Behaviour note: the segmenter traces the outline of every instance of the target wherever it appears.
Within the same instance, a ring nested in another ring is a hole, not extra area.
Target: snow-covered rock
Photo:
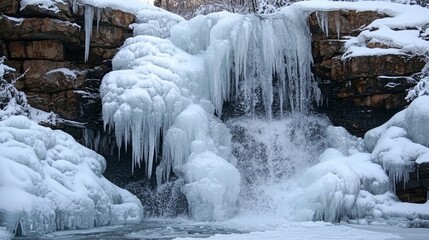
[[[429,132],[429,128],[427,124],[429,120],[429,110],[428,106],[429,100],[429,96],[424,95],[419,97],[412,102],[408,108],[396,114],[386,123],[376,128],[369,131],[365,134],[364,141],[367,148],[372,154],[373,161],[379,163],[388,173],[392,181],[393,186],[401,180],[408,181],[409,176],[409,172],[415,169],[415,165],[429,161],[429,144],[428,140]]]
[[[1,225],[6,226],[9,231],[14,231],[19,225],[24,235],[30,236],[63,229],[91,228],[97,226],[130,222],[134,223],[141,221],[143,209],[139,200],[128,192],[116,186],[102,176],[106,166],[104,158],[93,151],[80,145],[69,135],[61,131],[55,130],[40,126],[23,116],[13,116],[0,122],[0,213]]]

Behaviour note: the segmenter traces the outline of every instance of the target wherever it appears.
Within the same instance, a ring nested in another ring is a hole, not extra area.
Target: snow
[[[74,79],[77,79],[76,72],[77,71],[66,68],[57,68],[59,69],[54,69],[49,71],[45,74],[48,74],[46,75],[59,72],[66,76],[68,76]]]
[[[140,222],[143,209],[139,200],[128,192],[117,187],[102,176],[106,166],[105,160],[98,154],[80,145],[68,134],[43,127],[23,116],[12,116],[0,123],[0,200],[0,210],[2,223],[11,233],[20,223],[24,235],[32,236],[63,229],[91,228],[97,226],[130,222]]]
[[[216,234],[216,235],[206,238],[210,240],[230,240],[258,240],[262,239],[281,240],[286,239],[290,240],[311,239],[329,240],[334,239],[346,239],[351,240],[366,239],[371,240],[369,239],[379,240],[383,239],[387,240],[401,238],[397,235],[389,233],[384,233],[366,230],[356,229],[348,226],[334,225],[318,222],[314,223],[290,223],[281,225],[265,231],[253,231],[249,233]],[[174,238],[178,240],[189,240],[195,238],[188,238]]]
[[[24,18],[17,18],[9,16],[3,15],[1,17],[3,18],[4,17],[8,18],[10,21],[14,22],[19,25],[23,23],[22,22],[26,19]]]
[[[234,216],[238,204],[243,204],[245,213],[252,216],[304,221],[321,220],[334,222],[346,218],[379,218],[393,216],[409,217],[422,209],[413,205],[400,205],[390,191],[389,185],[408,178],[408,173],[416,163],[427,161],[429,128],[424,124],[428,122],[427,96],[418,97],[404,112],[398,114],[384,125],[367,133],[364,140],[351,136],[342,128],[329,127],[321,136],[327,139],[313,146],[302,128],[305,124],[294,124],[294,129],[279,138],[283,122],[274,122],[274,97],[278,94],[281,118],[286,110],[295,115],[310,112],[310,100],[320,101],[311,72],[311,40],[306,19],[311,12],[316,12],[319,23],[327,36],[328,32],[326,11],[340,9],[364,11],[373,10],[392,16],[372,23],[357,36],[347,40],[345,58],[365,55],[427,53],[429,44],[420,38],[420,32],[429,22],[429,10],[420,7],[378,2],[362,2],[356,3],[312,1],[296,3],[273,15],[242,15],[224,12],[200,16],[185,22],[182,18],[139,1],[83,0],[78,2],[85,5],[85,62],[88,57],[94,17],[102,7],[110,7],[135,14],[134,37],[127,39],[113,60],[113,71],[104,77],[100,90],[103,106],[103,120],[106,128],[114,130],[119,148],[132,144],[133,167],[143,167],[149,179],[155,171],[158,184],[168,181],[171,173],[185,180],[183,191],[187,198],[191,217],[198,220],[222,220]],[[18,220],[26,232],[44,232],[67,228],[85,228],[112,223],[138,222],[141,218],[142,207],[137,199],[124,190],[119,189],[102,177],[105,162],[101,157],[77,144],[66,134],[39,127],[24,118],[11,117],[0,123],[0,142],[9,148],[21,149],[17,154],[0,150],[2,168],[0,194],[15,196],[20,200],[0,202],[0,208],[7,209],[9,231],[17,226]],[[257,107],[261,108],[269,125],[260,124],[251,135],[267,146],[268,156],[268,175],[258,176],[260,168],[252,169],[260,181],[249,199],[240,202],[241,175],[237,169],[237,160],[232,154],[231,135],[226,125],[220,121],[224,102],[241,101],[247,116],[257,116]],[[275,157],[286,149],[290,151],[289,158],[304,162],[289,169]],[[259,238],[260,234],[277,238],[284,237],[285,229],[229,237]],[[366,42],[378,42],[388,45],[389,49],[368,49]],[[324,143],[329,147],[323,153],[320,149]],[[61,69],[63,73],[73,76],[67,69]],[[377,239],[393,236],[375,235]],[[30,215],[36,220],[32,223],[28,220]],[[275,136],[268,138],[267,132]]]
[[[429,134],[429,129],[427,126],[429,111],[427,104],[429,97],[424,95],[416,99],[410,104],[408,108],[396,114],[386,123],[376,128],[369,131],[365,134],[364,141],[368,150],[372,152],[371,157],[373,161],[380,164],[388,172],[393,188],[395,187],[396,183],[402,180],[407,183],[409,176],[409,172],[415,169],[415,163],[420,164],[428,161],[427,157],[429,153],[429,143],[427,137]]]
[[[7,231],[5,227],[0,227],[0,239],[4,240],[8,240],[12,239],[12,235]]]
[[[240,174],[236,168],[225,160],[215,155],[212,152],[207,151],[197,154],[192,154],[189,158],[188,163],[184,166],[185,170],[185,177],[188,183],[184,187],[184,192],[190,207],[189,208],[190,213],[193,218],[200,221],[214,220],[218,221],[232,217],[237,208],[236,203],[240,189]]]
[[[57,6],[58,3],[62,3],[64,4],[66,3],[62,0],[21,0],[20,3],[20,10],[26,9],[25,8],[29,5],[36,5],[40,8],[57,13],[60,11],[58,7]]]
[[[152,35],[162,37],[168,37],[170,28],[179,22],[184,20],[183,18],[160,8],[155,7],[148,3],[154,3],[150,0],[131,0],[126,1],[108,0],[74,0],[72,4],[74,11],[77,11],[77,4],[83,4],[85,8],[84,20],[85,24],[85,54],[84,58],[85,62],[88,61],[89,51],[92,33],[93,20],[95,15],[97,16],[97,32],[99,28],[100,12],[100,8],[112,8],[133,14],[136,16],[137,20],[136,24],[132,24],[130,27],[135,29],[135,33]],[[51,0],[44,0],[49,1]]]
[[[345,52],[343,56],[343,60],[353,57],[360,56],[369,56],[391,54],[427,54],[429,51],[429,42],[420,38],[419,33],[421,29],[424,29],[429,22],[429,9],[421,7],[418,5],[407,5],[384,1],[373,1],[345,2],[309,1],[304,1],[293,4],[292,6],[302,8],[309,12],[315,12],[320,26],[328,36],[328,26],[326,12],[330,11],[339,10],[374,11],[388,15],[389,17],[378,19],[363,28],[361,33],[357,37],[352,37],[345,43]],[[392,48],[387,49],[377,48],[366,48],[367,42],[379,42],[385,44]],[[286,11],[291,7],[286,7],[281,11]],[[336,28],[339,29],[338,23]],[[416,30],[408,30],[410,29],[418,29]]]

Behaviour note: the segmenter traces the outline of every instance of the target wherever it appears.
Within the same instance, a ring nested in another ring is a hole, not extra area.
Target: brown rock
[[[407,105],[407,102],[404,100],[405,96],[402,92],[398,94],[379,94],[370,96],[363,98],[354,98],[353,101],[355,107],[367,107],[375,109],[385,109],[387,110],[396,108],[397,109],[403,107]]]
[[[342,49],[344,45],[345,41],[344,40],[328,39],[326,40],[322,40],[319,42],[320,56],[324,59],[331,58],[335,55],[342,53]]]
[[[61,42],[57,40],[42,40],[40,41],[11,41],[9,44],[9,49],[11,53],[11,58],[28,59],[36,59],[57,60],[63,60],[64,56],[63,50],[63,46]]]
[[[48,112],[54,112],[64,119],[82,122],[89,121],[98,121],[101,116],[101,100],[98,93],[92,93],[80,90],[67,90],[49,94],[51,93],[29,92],[26,93],[28,102],[31,106]]]
[[[52,5],[48,8],[41,7],[41,6],[37,4],[31,5],[27,5],[22,9],[20,10],[20,14],[25,17],[48,17],[57,18],[63,20],[67,20],[65,21],[71,20],[72,14],[71,9],[68,3],[67,2],[59,1],[52,1]]]
[[[35,92],[31,92],[27,91],[26,93],[26,97],[29,104],[33,107],[48,112],[52,111],[52,105],[51,94],[45,93]]]
[[[343,36],[356,36],[360,31],[360,29],[368,25],[376,19],[385,17],[386,15],[371,11],[365,11],[359,12],[355,11],[335,10],[333,11],[320,11],[312,13],[309,18],[309,24],[311,33],[316,34],[321,34],[328,35],[327,38],[340,38]],[[327,20],[328,32],[324,33],[318,22],[324,18]]]
[[[3,63],[6,65],[15,69],[15,71],[21,73],[22,71],[22,66],[23,62],[21,61],[11,60],[7,60]]]
[[[90,48],[89,61],[90,62],[100,62],[104,60],[112,59],[114,56],[118,51],[118,49],[116,48],[111,49],[107,48],[93,47],[94,48]]]
[[[0,38],[8,40],[39,40],[52,39],[59,40],[72,43],[79,43],[80,26],[66,21],[62,21],[57,19],[45,18],[24,18],[19,19],[13,18],[4,15],[0,17],[0,26],[2,26],[2,30],[0,32]]]
[[[129,25],[135,22],[136,18],[133,14],[123,12],[119,10],[115,10],[110,8],[106,8],[101,10],[100,18],[100,22],[105,23],[107,23],[111,25],[120,27],[129,28]]]
[[[326,79],[332,79],[330,80],[338,81],[342,80],[347,79],[347,72],[344,67],[345,63],[341,60],[341,56],[337,56],[332,58],[332,64],[330,67],[328,66],[325,67],[331,69],[331,73],[329,77]],[[329,63],[325,61],[323,61],[326,63]]]
[[[91,47],[96,47],[111,48],[120,47],[125,39],[132,36],[131,30],[119,27],[111,26],[100,26],[98,32],[95,25],[94,27],[93,25],[93,31],[91,39]],[[83,30],[81,33],[81,42],[85,42],[85,33]]]
[[[368,48],[381,48],[386,49],[390,48],[390,46],[386,44],[379,42],[368,42],[367,45]]]
[[[17,14],[17,13],[19,9],[19,4],[18,0],[1,0],[0,3],[0,13],[9,15],[13,15]]]
[[[26,74],[24,79],[19,80],[23,82],[23,87],[25,91],[38,92],[51,93],[63,91],[77,88],[83,85],[84,78],[85,72],[80,71],[76,70],[73,75],[73,73],[69,74],[67,70],[63,72],[63,68],[72,68],[71,64],[64,62],[55,62],[44,60],[28,60],[23,62],[23,69],[28,70]]]
[[[345,74],[349,78],[369,77],[388,76],[409,76],[413,74],[421,71],[425,64],[424,57],[420,56],[404,55],[381,55],[379,56],[362,56],[354,57],[350,59],[346,60],[343,70]]]
[[[135,22],[135,16],[132,14],[124,12],[110,8],[102,8],[104,9],[99,9],[100,13],[100,16],[99,21],[100,25],[108,25],[125,28],[129,29],[129,25]],[[80,5],[77,12],[75,17],[83,21],[85,9],[84,6]],[[92,24],[96,25],[97,17],[97,13],[95,10],[94,23]]]

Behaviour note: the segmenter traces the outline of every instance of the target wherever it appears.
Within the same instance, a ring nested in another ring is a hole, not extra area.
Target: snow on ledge
[[[303,11],[310,12],[344,10],[367,11],[373,11],[386,14],[391,17],[380,18],[374,21],[364,28],[362,32],[356,37],[352,37],[345,43],[345,53],[343,56],[343,60],[353,57],[360,56],[370,56],[392,54],[429,54],[429,42],[422,39],[428,31],[429,17],[429,9],[416,5],[409,5],[380,1],[339,2],[321,1],[304,1],[291,5],[305,10]],[[390,47],[389,49],[373,48],[367,48],[366,45],[369,41],[382,43]]]

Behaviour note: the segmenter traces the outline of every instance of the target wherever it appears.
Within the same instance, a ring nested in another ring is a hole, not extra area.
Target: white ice
[[[429,107],[428,109],[429,96],[423,95],[413,101],[408,108],[396,114],[387,122],[379,127],[371,130],[366,133],[364,138],[366,147],[372,154],[371,158],[375,162],[380,163],[388,173],[392,181],[393,186],[398,182],[402,180],[407,181],[409,177],[409,172],[415,169],[415,163],[420,164],[428,161],[429,151],[429,142],[427,136],[429,136],[429,127],[426,125],[429,120]]]
[[[364,239],[369,240],[384,240],[399,239],[400,237],[396,234],[372,231],[368,230],[357,229],[349,226],[335,225],[319,222],[314,223],[294,223],[282,224],[281,226],[273,227],[271,229],[263,231],[253,231],[249,233],[217,234],[205,239],[212,240],[258,240],[263,239],[278,240],[282,240],[286,239],[291,240],[312,239],[325,240],[343,239],[352,240],[360,240]],[[178,240],[190,240],[196,238],[174,238]]]
[[[0,213],[2,221],[1,225],[6,226],[8,231],[13,232],[20,224],[24,235],[29,236],[38,235],[56,230],[90,228],[97,226],[130,222],[135,223],[141,221],[143,209],[139,200],[128,192],[117,187],[102,176],[106,166],[104,158],[91,150],[80,145],[69,135],[63,132],[40,126],[23,116],[12,116],[0,123]]]
[[[225,128],[214,115],[221,116],[224,102],[237,99],[243,102],[250,113],[254,114],[256,105],[260,103],[268,119],[272,119],[274,92],[279,94],[280,110],[289,110],[294,113],[309,111],[309,103],[317,94],[310,68],[312,62],[309,31],[306,22],[307,16],[313,11],[342,9],[379,11],[394,16],[389,20],[374,22],[370,27],[381,29],[377,32],[368,33],[368,37],[377,38],[386,42],[401,39],[398,44],[405,49],[411,48],[413,39],[402,38],[396,33],[389,38],[385,36],[399,21],[405,21],[402,26],[422,26],[428,22],[422,15],[416,18],[414,12],[428,13],[420,7],[378,2],[340,3],[311,1],[296,3],[277,14],[260,16],[252,15],[242,15],[224,12],[197,17],[188,21],[170,21],[171,25],[164,22],[163,17],[158,21],[138,15],[134,30],[135,37],[128,39],[113,60],[114,71],[105,76],[100,90],[103,103],[103,119],[106,128],[114,129],[119,147],[130,143],[133,147],[133,166],[144,167],[149,178],[156,164],[156,156],[162,156],[156,171],[158,182],[167,181],[171,171],[187,180],[185,189],[193,218],[200,219],[195,208],[209,211],[207,219],[218,219],[211,209],[221,206],[233,205],[236,198],[225,195],[209,196],[203,188],[214,187],[218,193],[237,186],[240,178],[232,178],[232,182],[220,182],[216,169],[234,173],[234,159],[228,154],[231,150],[227,135],[219,140],[216,130]],[[363,152],[362,140],[346,137],[349,143],[333,142],[339,150],[329,150],[321,157],[321,162],[303,172],[301,177],[292,185],[273,185],[271,191],[290,192],[288,208],[281,208],[284,198],[282,194],[273,196],[274,205],[287,212],[291,209],[304,209],[300,213],[289,214],[291,218],[305,220],[321,220],[334,221],[346,216],[380,215],[372,212],[376,204],[391,201],[393,197],[388,191],[388,178],[380,166],[371,162],[371,155]],[[214,170],[205,177],[193,178],[200,169],[198,163]],[[152,30],[144,31],[147,23],[166,26],[161,33]],[[403,31],[399,33],[417,37],[414,31]],[[333,130],[334,138],[346,134]],[[208,165],[207,159],[219,163],[214,166]],[[228,212],[229,207],[224,207],[217,212]],[[158,152],[162,141],[163,153]],[[305,200],[296,203],[297,197]]]
[[[62,0],[21,0],[20,3],[20,9],[22,10],[29,5],[35,5],[39,7],[37,8],[40,8],[57,13],[60,11],[57,5],[59,3],[66,3]]]

